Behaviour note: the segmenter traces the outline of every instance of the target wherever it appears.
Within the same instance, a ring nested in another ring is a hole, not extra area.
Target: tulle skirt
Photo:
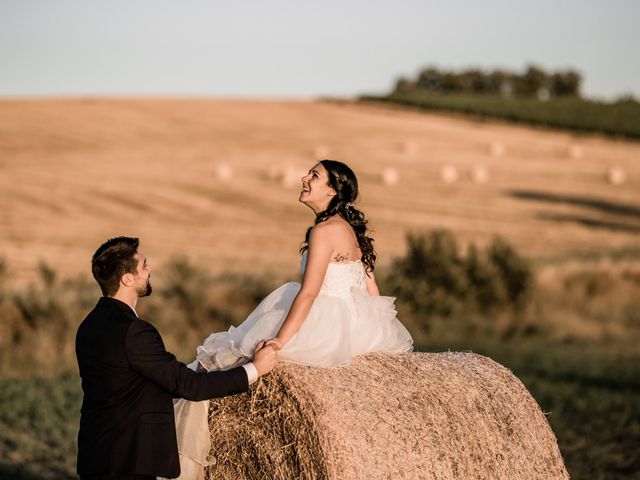
[[[381,352],[398,353],[412,350],[413,341],[409,333],[396,317],[393,297],[370,296],[364,288],[353,287],[343,296],[320,294],[316,298],[307,317],[298,331],[278,353],[280,360],[320,367],[330,367],[348,364],[353,356],[369,352]],[[195,370],[198,362],[209,370],[225,370],[247,363],[253,356],[256,345],[263,340],[275,337],[300,289],[300,283],[290,282],[278,288],[266,297],[241,325],[225,331],[211,334],[197,350],[197,358],[189,367]],[[209,401],[193,402],[182,399],[175,403],[176,426],[182,473],[179,478],[183,480],[204,480],[204,466],[209,464],[210,439],[207,420]]]

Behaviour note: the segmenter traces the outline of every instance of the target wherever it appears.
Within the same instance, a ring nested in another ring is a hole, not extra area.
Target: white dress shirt
[[[258,372],[253,362],[249,362],[249,363],[242,365],[242,366],[245,370],[247,374],[248,380],[249,385],[250,385],[255,382],[258,378],[259,377]]]

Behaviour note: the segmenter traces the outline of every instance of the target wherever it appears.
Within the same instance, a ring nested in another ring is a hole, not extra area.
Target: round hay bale
[[[307,172],[303,167],[290,163],[275,163],[270,165],[264,172],[268,180],[278,183],[283,187],[289,189],[297,187],[301,187],[301,179]]]
[[[324,144],[316,144],[312,150],[312,156],[316,159],[320,160],[329,158],[331,150],[329,146]]]
[[[282,177],[283,165],[276,163],[271,163],[266,171],[266,178],[271,181],[276,182],[280,181]]]
[[[396,168],[389,166],[384,168],[381,172],[380,177],[382,184],[389,186],[394,186],[398,184],[399,180],[399,174]]]
[[[470,171],[470,177],[473,182],[479,184],[483,184],[488,182],[489,178],[489,173],[486,167],[482,165],[474,165]]]
[[[307,173],[304,168],[298,166],[290,165],[286,165],[282,170],[282,174],[280,180],[282,186],[286,188],[290,189],[302,186],[302,178]]]
[[[581,145],[576,143],[570,143],[567,149],[568,156],[572,159],[579,159],[583,158],[584,154],[584,151]]]
[[[606,175],[607,182],[613,185],[620,185],[626,182],[627,177],[625,171],[620,166],[615,166],[608,169]]]
[[[457,181],[459,177],[458,169],[452,165],[446,165],[441,168],[440,173],[440,177],[443,182],[449,184],[453,183]]]
[[[223,163],[216,166],[215,171],[216,178],[221,181],[225,182],[229,182],[233,177],[233,169],[227,164]]]
[[[503,143],[502,142],[494,141],[496,142],[492,142],[489,146],[489,151],[491,156],[499,158],[504,156],[505,152],[505,147]]]
[[[401,154],[407,156],[411,156],[415,155],[418,151],[418,143],[410,141],[402,141],[397,143],[397,151]]]
[[[249,393],[211,401],[212,465],[206,469],[207,479],[363,479],[413,478],[428,479],[544,480],[569,478],[554,435],[543,413],[521,382],[506,368],[485,357],[470,353],[410,353],[396,355],[376,353],[356,357],[348,367],[314,368],[285,362],[251,387]]]

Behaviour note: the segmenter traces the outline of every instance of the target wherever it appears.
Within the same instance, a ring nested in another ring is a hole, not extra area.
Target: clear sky
[[[584,75],[583,90],[586,95],[611,98],[627,92],[640,98],[640,0],[511,0],[389,1],[371,0],[224,0],[0,0],[0,96],[151,95],[158,96],[309,97],[323,95],[345,96],[389,91],[398,75],[415,75],[423,66],[434,65],[446,68],[470,67],[522,69],[530,62],[547,69],[574,67]]]

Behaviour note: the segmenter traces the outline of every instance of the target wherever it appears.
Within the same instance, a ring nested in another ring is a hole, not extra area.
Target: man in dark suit
[[[92,260],[92,272],[104,295],[78,328],[76,339],[76,351],[84,395],[79,429],[77,471],[82,479],[149,479],[158,476],[173,478],[180,474],[172,397],[198,401],[247,391],[249,384],[259,376],[271,370],[277,361],[274,349],[259,344],[252,363],[226,371],[205,373],[195,373],[165,350],[160,334],[152,325],[139,318],[135,310],[139,298],[151,294],[150,268],[144,255],[138,250],[138,238],[118,237],[107,241],[97,249]]]

